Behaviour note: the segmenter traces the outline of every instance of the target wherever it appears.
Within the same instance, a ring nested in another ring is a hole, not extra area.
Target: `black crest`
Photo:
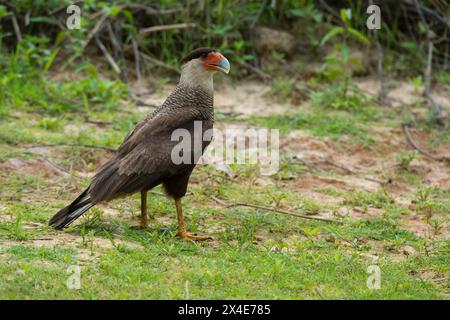
[[[202,57],[206,57],[208,53],[212,52],[216,52],[216,50],[211,48],[201,47],[203,48],[198,48],[192,51],[182,59],[181,58],[180,64],[182,65],[188,62],[193,59],[196,59]]]

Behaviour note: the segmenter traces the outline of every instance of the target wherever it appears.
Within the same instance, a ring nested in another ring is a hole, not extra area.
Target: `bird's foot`
[[[194,234],[184,231],[178,231],[177,235],[184,239],[184,240],[193,241],[201,241],[212,240],[212,238],[208,236],[203,236]]]

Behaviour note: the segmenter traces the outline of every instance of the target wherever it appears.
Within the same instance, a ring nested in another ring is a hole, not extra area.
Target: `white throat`
[[[182,68],[181,75],[179,83],[181,86],[188,87],[201,87],[208,91],[213,92],[213,72],[207,71],[203,66],[202,62],[198,59],[194,59],[184,64],[181,68]]]

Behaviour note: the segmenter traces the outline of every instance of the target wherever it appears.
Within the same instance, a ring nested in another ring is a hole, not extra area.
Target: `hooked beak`
[[[230,70],[230,64],[229,62],[222,54],[218,53],[211,53],[208,57],[208,58],[205,62],[205,68],[210,71],[220,71],[226,74],[228,74]]]
[[[228,60],[224,57],[222,57],[222,59],[216,67],[218,71],[220,71],[226,74],[228,74],[230,70],[230,64]]]

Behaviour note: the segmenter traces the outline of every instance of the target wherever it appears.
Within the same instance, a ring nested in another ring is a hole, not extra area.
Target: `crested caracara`
[[[62,209],[51,218],[48,224],[57,229],[61,229],[67,226],[96,204],[126,195],[141,192],[141,210],[140,227],[144,228],[148,227],[147,206],[147,192],[156,186],[162,184],[167,194],[174,199],[178,218],[178,235],[187,240],[205,240],[209,237],[199,236],[187,232],[184,226],[181,203],[181,199],[186,193],[189,178],[198,160],[210,141],[201,141],[201,153],[190,150],[191,162],[178,164],[174,162],[171,157],[173,149],[179,142],[172,140],[172,133],[177,129],[184,129],[189,131],[191,137],[194,137],[194,121],[200,121],[202,134],[213,127],[214,116],[213,103],[213,75],[217,70],[228,74],[230,67],[228,60],[216,50],[208,48],[200,48],[194,50],[181,60],[181,76],[178,84],[162,105],[140,122],[124,140],[111,159],[103,165],[90,184],[71,204]]]

